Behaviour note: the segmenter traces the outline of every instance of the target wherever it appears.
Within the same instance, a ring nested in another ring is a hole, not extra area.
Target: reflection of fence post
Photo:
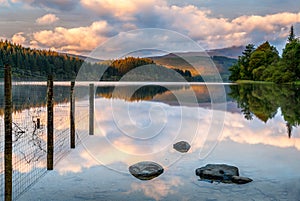
[[[89,87],[89,135],[94,135],[94,84],[90,84]]]
[[[74,116],[75,112],[75,101],[74,90],[75,82],[73,81],[71,82],[70,97],[70,144],[71,148],[75,148],[75,120]]]
[[[5,65],[4,69],[5,71],[5,123],[5,148],[4,152],[5,162],[5,201],[9,201],[12,200],[12,91],[11,72],[11,68],[9,65]]]
[[[54,155],[53,138],[53,76],[49,75],[48,77],[47,86],[47,170],[53,170],[53,153]]]

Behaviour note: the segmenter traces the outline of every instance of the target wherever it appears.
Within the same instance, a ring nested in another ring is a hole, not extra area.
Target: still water
[[[83,107],[88,110],[88,97],[83,94],[80,87],[76,103],[76,130],[80,131],[77,139],[79,143],[76,148],[68,152],[62,159],[58,161],[53,171],[49,171],[24,193],[19,199],[24,200],[211,200],[299,200],[300,194],[300,176],[299,172],[300,162],[300,131],[298,127],[300,119],[300,88],[292,86],[262,85],[187,85],[181,86],[175,85],[160,87],[152,84],[145,86],[130,85],[97,87],[95,102],[95,130],[94,135],[85,137],[82,131],[88,129],[88,119],[81,119]],[[233,165],[239,167],[240,175],[252,178],[253,182],[244,185],[216,183],[212,183],[200,180],[195,174],[195,169],[206,165],[215,163]],[[153,161],[163,166],[165,172],[156,178],[146,181],[139,180],[131,175],[128,170],[129,166],[141,161]],[[180,153],[173,149],[173,144],[182,140],[189,142],[191,149],[186,153]],[[67,86],[60,86],[58,91],[60,106],[68,105],[67,93],[62,90]],[[68,119],[62,119],[58,122],[68,121]]]

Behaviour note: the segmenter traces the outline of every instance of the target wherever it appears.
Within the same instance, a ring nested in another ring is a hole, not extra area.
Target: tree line
[[[248,44],[245,49],[242,53],[242,56],[239,56],[237,63],[236,63],[228,69],[231,73],[229,79],[232,81],[243,80],[266,81],[277,83],[285,83],[299,81],[300,79],[300,40],[295,35],[293,26],[291,26],[290,33],[286,44],[281,57],[279,55],[278,50],[267,41],[260,45],[256,49],[253,44]]]
[[[12,66],[14,79],[43,78],[50,74],[55,75],[56,79],[63,80],[68,80],[74,78],[82,65],[83,61],[77,57],[73,57],[68,55],[49,50],[41,50],[26,48],[18,44],[12,43],[6,40],[0,40],[0,67],[7,64]],[[3,71],[1,67],[0,76],[3,77]]]
[[[163,66],[156,64],[151,58],[144,58],[128,57],[112,61],[109,67],[106,72],[108,74],[103,77],[114,78],[117,80],[121,79],[125,74],[134,69],[139,67],[144,66],[143,70],[133,71],[128,78],[134,81],[172,81],[172,77],[176,79],[174,81],[179,80],[175,78],[177,78],[178,74],[184,78],[188,81],[191,81],[192,75],[189,70],[183,70],[175,68],[169,69]]]
[[[74,80],[83,63],[87,69],[90,69],[91,74],[86,76],[91,78],[96,75],[93,75],[94,69],[99,68],[105,68],[106,70],[101,78],[94,78],[104,81],[118,81],[127,73],[135,68],[146,65],[150,65],[151,67],[148,72],[139,76],[156,78],[163,80],[164,75],[169,75],[172,70],[155,64],[153,60],[149,58],[144,58],[126,57],[126,58],[109,61],[94,63],[86,62],[78,57],[49,50],[42,50],[26,48],[18,44],[13,43],[7,40],[0,40],[0,78],[4,77],[3,66],[8,65],[12,66],[14,79],[27,80],[37,79],[41,80],[45,80],[48,75],[53,75],[56,80]],[[192,76],[190,71],[187,70],[173,69],[173,74],[176,72],[185,78],[186,80],[191,81]],[[133,81],[142,81],[143,79],[138,77],[139,75],[137,74],[132,77]],[[171,76],[167,79],[171,79]]]

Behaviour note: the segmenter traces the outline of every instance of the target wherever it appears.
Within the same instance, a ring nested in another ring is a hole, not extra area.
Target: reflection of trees
[[[293,126],[298,126],[300,122],[300,87],[292,85],[275,85],[244,84],[241,85],[234,85],[230,86],[231,90],[232,91],[228,94],[237,101],[238,105],[241,109],[246,119],[251,120],[254,114],[258,118],[264,122],[266,122],[271,119],[275,116],[279,108],[281,109],[283,117],[286,122],[288,134],[290,137]]]
[[[47,89],[46,85],[14,85],[12,89],[13,91],[13,111],[16,112],[20,112],[25,109],[41,107],[46,105],[46,97]],[[70,87],[68,86],[54,86],[54,95],[55,95],[54,99],[55,103],[57,103],[68,102],[69,98],[70,91]],[[4,104],[3,106],[4,101],[1,100],[4,96],[4,92],[3,85],[0,85],[0,110],[0,115],[3,115],[4,111]]]
[[[229,86],[217,85],[209,86],[209,88],[205,85],[169,85],[165,86],[153,85],[146,85],[142,86],[132,85],[123,85],[121,86],[101,86],[97,87],[96,92],[96,97],[101,97],[109,99],[122,99],[127,101],[131,101],[152,100],[161,102],[172,105],[180,105],[192,106],[196,97],[198,104],[204,103],[204,107],[207,107],[207,104],[217,103],[223,101],[224,91],[225,87],[225,93],[230,91]],[[179,104],[178,100],[181,96],[181,102]],[[231,98],[227,97],[227,100],[231,100]],[[211,96],[214,96],[212,101]]]
[[[41,114],[46,113],[46,109],[41,108],[46,106],[46,99],[47,87],[44,85],[19,85],[15,84],[12,89],[13,93],[13,111],[17,113],[13,119],[12,132],[13,136],[13,144],[15,152],[20,154],[21,158],[16,160],[24,160],[27,164],[33,163],[40,160],[45,155],[46,151],[46,143],[45,139],[46,129],[44,125],[46,123],[41,121]],[[54,86],[54,96],[55,103],[61,103],[69,101],[70,87],[68,86]],[[4,92],[3,85],[0,85],[0,117],[4,112]],[[21,161],[16,161],[15,164],[17,164]],[[1,127],[0,130],[1,133]]]
[[[152,100],[154,96],[158,94],[162,94],[166,92],[170,89],[178,90],[183,88],[185,86],[172,86],[168,89],[164,87],[156,85],[148,85],[144,86],[121,86],[115,87],[111,86],[103,87],[98,87],[96,91],[96,95],[99,97],[110,98],[114,98],[123,99],[127,101],[133,101],[148,100]]]

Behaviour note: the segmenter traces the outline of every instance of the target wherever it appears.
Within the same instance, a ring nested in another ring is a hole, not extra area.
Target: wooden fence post
[[[54,143],[53,134],[53,92],[53,76],[51,75],[48,76],[47,85],[47,170],[53,170],[53,166],[54,150],[53,141]]]
[[[71,82],[70,95],[70,145],[71,149],[74,149],[75,147],[75,117],[74,118],[75,110],[75,101],[74,90],[75,82],[73,81]]]
[[[94,84],[90,84],[89,87],[89,135],[94,135]]]
[[[12,199],[12,174],[13,170],[12,165],[12,91],[11,70],[11,66],[7,65],[5,65],[4,69],[5,88],[4,86],[5,93],[4,91],[5,97],[5,147],[4,154],[5,162],[4,160],[5,166],[5,201],[11,201]]]

